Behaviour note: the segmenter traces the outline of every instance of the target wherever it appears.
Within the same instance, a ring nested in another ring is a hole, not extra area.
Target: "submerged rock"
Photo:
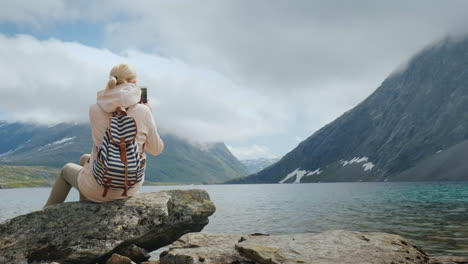
[[[201,231],[208,222],[208,217],[215,212],[215,206],[210,200],[208,193],[203,190],[173,190],[150,193],[144,193],[128,199],[100,204],[88,202],[76,202],[54,205],[45,209],[16,217],[0,224],[0,263],[30,263],[51,262],[55,261],[61,263],[104,263],[114,253],[129,257],[136,261],[141,261],[148,257],[149,252],[170,244],[186,233]]]
[[[365,233],[345,231],[328,231],[319,234],[311,233],[283,235],[252,235],[244,236],[209,233],[198,234],[190,233],[183,236],[171,245],[170,249],[162,254],[160,260],[161,264],[233,263],[266,263],[270,264],[283,263],[299,263],[332,264],[342,263],[353,264],[385,264],[389,263],[410,264],[426,264],[429,259],[427,255],[406,239],[400,236],[386,233]]]

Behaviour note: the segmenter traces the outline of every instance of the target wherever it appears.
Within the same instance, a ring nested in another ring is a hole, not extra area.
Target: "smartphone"
[[[147,87],[141,87],[141,96],[140,103],[147,103]]]

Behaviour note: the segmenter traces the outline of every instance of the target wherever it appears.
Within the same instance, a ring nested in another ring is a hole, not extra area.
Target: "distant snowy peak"
[[[348,161],[349,160],[340,160],[340,162],[342,165],[344,167],[350,164],[357,163],[364,163],[362,166],[364,171],[372,170],[375,165],[371,162],[369,162],[369,158],[365,156],[363,157],[355,157],[352,159]]]
[[[250,174],[251,173],[255,173],[275,163],[280,159],[277,158],[259,158],[255,159],[248,159],[240,160],[247,168]]]
[[[253,164],[251,165],[259,164],[270,163],[270,164],[274,163],[280,159],[276,158],[258,158],[256,159],[245,159],[240,161],[244,163],[245,164]]]

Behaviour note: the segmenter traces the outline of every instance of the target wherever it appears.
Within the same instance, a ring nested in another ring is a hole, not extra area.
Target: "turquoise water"
[[[340,229],[358,231],[372,231],[394,233],[408,238],[429,253],[435,255],[461,255],[468,256],[468,182],[456,183],[334,183],[288,184],[230,185],[185,186],[145,186],[143,192],[182,188],[180,189],[198,188],[207,190],[217,207],[217,212],[210,218],[210,222],[203,231],[241,233],[245,234],[257,232],[274,233],[317,232],[334,229]],[[30,189],[10,189],[0,190],[0,221],[41,208],[51,188],[32,188]],[[78,195],[73,191],[68,200],[76,200]]]

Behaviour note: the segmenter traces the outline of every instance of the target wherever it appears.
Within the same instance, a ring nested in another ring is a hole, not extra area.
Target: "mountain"
[[[237,177],[248,175],[247,170],[244,165],[233,156],[224,143],[215,143],[194,145],[171,135],[163,135],[162,138],[165,144],[165,148],[162,154],[155,157],[153,156],[148,160],[147,171],[146,175],[151,177],[146,178],[151,181],[167,182],[204,183],[215,183],[220,182]],[[150,175],[156,175],[152,178]]]
[[[53,126],[38,125],[23,123],[10,123],[0,120],[0,165],[43,166],[54,168],[60,168],[65,164],[69,162],[77,163],[81,155],[90,152],[92,148],[92,142],[89,124],[64,123]],[[225,181],[232,178],[248,175],[247,169],[229,151],[223,143],[193,144],[171,135],[161,135],[165,145],[163,153],[157,156],[148,155],[146,180],[156,182],[191,183],[212,183]]]
[[[464,141],[468,139],[468,38],[455,40],[448,38],[423,50],[409,61],[406,68],[393,73],[365,100],[316,132],[305,140],[275,164],[245,178],[237,179],[230,183],[324,182],[349,181],[435,180],[443,179],[458,180],[468,180],[468,167],[462,162],[468,152],[468,145]],[[457,161],[446,159],[457,157]],[[443,165],[449,161],[452,166]]]
[[[247,169],[249,173],[255,173],[273,164],[279,160],[280,159],[274,158],[258,158],[256,159],[250,159],[240,160],[240,161]]]
[[[21,123],[8,123],[4,121],[0,123],[0,163],[14,165],[46,166],[53,167],[62,167],[65,163],[77,161],[81,155],[90,151],[92,147],[90,127],[85,125],[75,124],[61,124],[53,126],[49,126]]]
[[[418,162],[413,167],[394,177],[393,180],[400,181],[418,181],[428,179],[440,181],[446,181],[467,180],[468,164],[465,159],[468,157],[468,140],[464,141],[444,150],[439,150]]]

